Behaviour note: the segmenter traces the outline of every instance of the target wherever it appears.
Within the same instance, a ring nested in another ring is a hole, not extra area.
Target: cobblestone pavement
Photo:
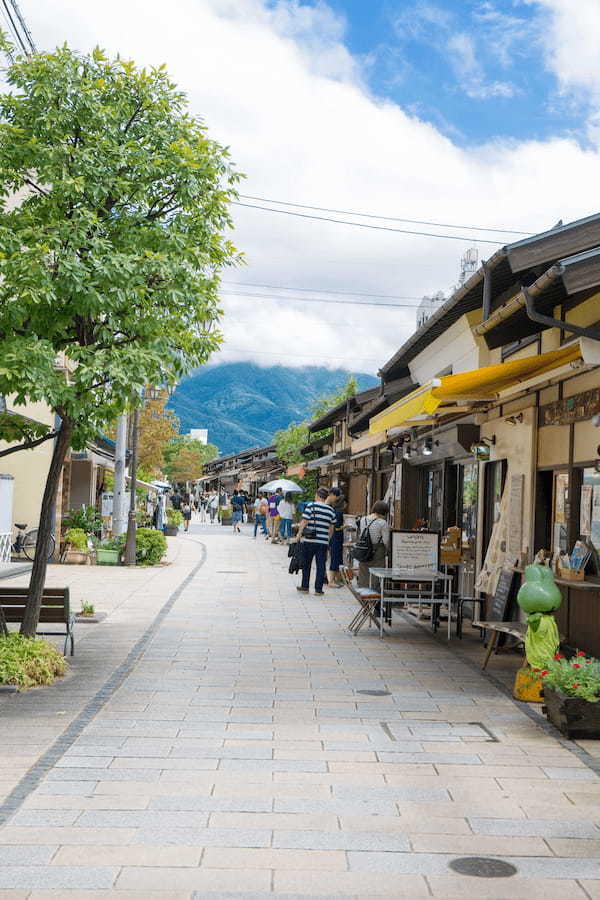
[[[37,786],[25,783],[11,818],[0,830],[0,898],[89,900],[110,897],[138,900],[281,896],[285,898],[472,897],[494,900],[600,900],[600,779],[582,757],[541,728],[478,671],[422,629],[398,619],[392,636],[381,642],[372,630],[354,637],[345,629],[355,609],[345,591],[332,591],[324,598],[296,593],[283,548],[198,526],[195,534],[177,539],[200,560],[199,539],[207,546],[207,559],[163,612],[128,674],[126,669],[82,717],[77,718]],[[510,862],[517,870],[513,877],[492,879],[455,874],[448,864],[464,856],[493,857]],[[0,709],[3,741],[19,718],[34,720],[23,694]],[[57,687],[36,693],[36,714],[54,699]],[[119,607],[121,627],[130,634],[135,617],[126,604]],[[110,615],[95,631],[112,628]],[[381,697],[363,691],[390,691]]]

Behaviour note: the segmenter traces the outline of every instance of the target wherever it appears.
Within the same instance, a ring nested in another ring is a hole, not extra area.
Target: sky
[[[597,59],[600,36],[600,0],[256,0],[102,0],[54,0],[50,3],[20,0],[20,7],[40,50],[65,42],[83,52],[96,45],[145,65],[165,64],[214,138],[229,147],[237,168],[245,174],[240,201],[251,206],[234,206],[234,243],[245,255],[245,266],[223,273],[223,348],[214,361],[252,360],[263,365],[321,365],[375,373],[415,330],[415,307],[421,297],[442,291],[447,297],[458,281],[461,256],[474,247],[482,261],[503,244],[527,234],[600,211],[600,70]],[[377,226],[366,228],[251,208],[268,204],[248,197],[346,211],[342,214],[278,205],[277,209]],[[398,220],[444,223],[441,227]]]

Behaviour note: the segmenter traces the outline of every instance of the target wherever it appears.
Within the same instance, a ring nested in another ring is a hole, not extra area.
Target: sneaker
[[[297,585],[296,590],[301,593],[308,594],[310,590],[306,589],[301,588],[303,587],[298,586]]]
[[[324,591],[316,591],[315,589],[315,595],[324,595]]]

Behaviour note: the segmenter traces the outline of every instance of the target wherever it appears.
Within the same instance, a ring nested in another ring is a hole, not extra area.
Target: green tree
[[[145,400],[139,414],[138,463],[139,467],[153,478],[159,476],[163,471],[165,463],[164,452],[170,441],[177,436],[179,427],[179,420],[173,411],[165,407],[169,396],[166,391],[160,393],[157,397]]]
[[[180,435],[172,440],[165,451],[165,463],[164,470],[167,477],[174,482],[192,481],[202,477],[204,464],[217,457],[219,452],[217,447],[211,444],[206,444],[188,437]]]
[[[176,89],[163,67],[146,71],[123,59],[108,59],[100,49],[82,57],[64,46],[55,51],[18,59],[5,73],[11,90],[0,96],[0,191],[4,200],[0,213],[0,395],[14,395],[17,407],[28,399],[46,401],[60,419],[41,508],[40,535],[21,632],[35,634],[45,576],[52,512],[67,448],[81,449],[90,437],[109,426],[120,412],[135,405],[145,384],[170,385],[192,368],[205,362],[219,343],[218,272],[240,258],[223,233],[232,225],[228,205],[239,177],[230,166],[227,151],[209,138],[204,125],[189,114],[185,96]],[[15,207],[5,201],[15,195],[21,200]],[[66,358],[66,371],[55,363]]]
[[[315,402],[311,410],[311,421],[314,421],[350,397],[355,395],[357,391],[357,382],[355,376],[350,376],[344,386],[336,393],[329,395],[324,395]]]

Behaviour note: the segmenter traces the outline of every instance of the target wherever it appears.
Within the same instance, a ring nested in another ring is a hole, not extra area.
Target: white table
[[[434,608],[446,604],[448,608],[448,640],[451,636],[451,630],[452,576],[446,573],[430,569],[415,569],[381,568],[375,567],[369,569],[371,585],[378,580],[380,587],[380,638],[383,638],[383,604],[417,603],[430,605],[432,625],[434,624]],[[386,581],[400,582],[401,587],[391,588],[386,588]],[[441,584],[441,591],[437,588]]]

